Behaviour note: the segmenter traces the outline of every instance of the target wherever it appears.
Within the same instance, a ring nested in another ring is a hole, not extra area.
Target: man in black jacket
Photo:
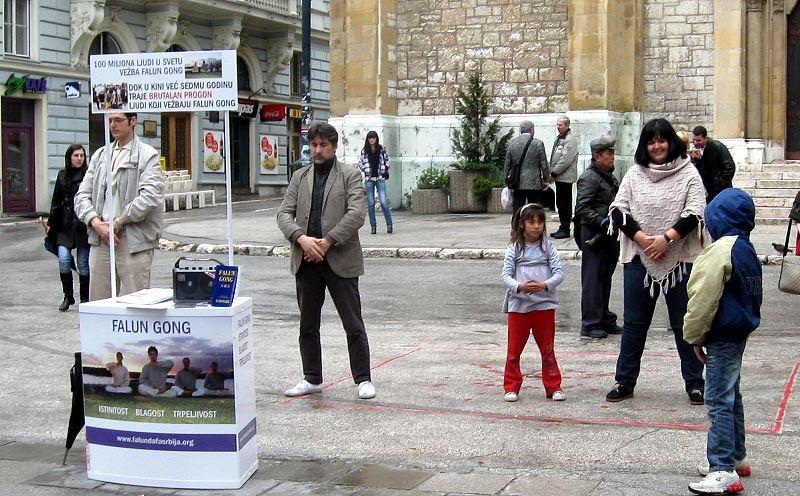
[[[698,126],[692,130],[692,139],[693,149],[691,153],[692,161],[700,173],[706,192],[706,200],[709,204],[716,195],[723,190],[731,187],[735,171],[735,164],[727,147],[722,143],[708,137],[706,127]]]
[[[622,331],[617,324],[617,317],[609,308],[609,303],[612,279],[619,255],[619,244],[615,238],[607,233],[609,205],[613,202],[619,187],[619,181],[613,174],[614,166],[615,140],[609,137],[600,137],[591,141],[590,146],[592,157],[591,163],[577,181],[577,194],[575,210],[575,237],[579,247],[582,251],[581,274],[582,289],[581,306],[582,317],[580,334],[585,337],[604,338],[609,333],[618,334]]]

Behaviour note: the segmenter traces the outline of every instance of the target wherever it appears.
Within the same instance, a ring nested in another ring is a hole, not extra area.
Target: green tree
[[[459,89],[455,103],[456,110],[461,116],[461,123],[459,128],[453,130],[451,141],[455,155],[459,161],[452,166],[458,170],[469,171],[477,171],[497,174],[503,168],[507,144],[513,134],[511,130],[498,139],[500,126],[498,118],[487,124],[491,99],[488,94],[479,73],[473,73],[469,75],[466,92],[463,87]]]

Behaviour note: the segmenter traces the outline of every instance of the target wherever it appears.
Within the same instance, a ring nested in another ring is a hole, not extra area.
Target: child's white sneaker
[[[688,487],[692,493],[704,495],[715,495],[736,494],[742,492],[744,488],[740,481],[739,476],[735,471],[726,472],[726,471],[710,472],[704,479],[698,482],[689,484]]]
[[[745,459],[735,461],[734,469],[740,477],[746,477],[751,475],[752,471],[751,467]],[[704,463],[698,464],[697,469],[698,473],[702,476],[708,475],[710,469],[709,464],[706,460]]]
[[[364,381],[359,383],[357,387],[357,391],[359,399],[373,399],[376,395],[376,390],[373,384],[369,381]]]
[[[511,391],[504,393],[504,401],[509,402],[517,402],[519,398],[518,393]]]
[[[563,401],[566,399],[564,394],[562,391],[558,390],[551,395],[551,399],[554,401]]]

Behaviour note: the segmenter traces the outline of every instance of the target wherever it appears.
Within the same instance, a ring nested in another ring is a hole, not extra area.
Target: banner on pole
[[[278,172],[277,168],[279,159],[278,158],[278,148],[277,137],[261,135],[259,140],[260,146],[260,154],[261,174],[277,174]]]
[[[91,55],[90,60],[90,71],[93,113],[132,112],[185,112],[235,110],[239,108],[237,81],[236,52],[232,50],[117,54],[109,55]]]
[[[203,171],[207,173],[225,173],[223,133],[220,131],[202,130],[203,142],[203,159],[204,167]]]

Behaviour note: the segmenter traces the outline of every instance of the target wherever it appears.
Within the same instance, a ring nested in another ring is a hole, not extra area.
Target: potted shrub
[[[480,74],[474,73],[469,76],[466,91],[460,88],[455,103],[456,111],[462,115],[460,127],[454,130],[451,140],[454,152],[459,161],[452,165],[450,207],[452,211],[461,212],[486,211],[486,195],[482,199],[474,195],[472,188],[474,181],[479,178],[493,178],[503,166],[507,144],[512,135],[512,130],[498,138],[500,127],[498,118],[487,124],[491,99],[484,86]]]
[[[450,176],[446,173],[431,166],[424,170],[418,179],[416,188],[412,190],[412,198],[411,202],[413,214],[439,214],[448,212],[448,194],[450,182]]]
[[[503,213],[511,213],[511,208],[504,209],[501,204],[501,193],[504,186],[504,181],[498,176],[488,178],[480,177],[473,182],[471,190],[473,195],[486,203],[488,213],[498,214]]]

